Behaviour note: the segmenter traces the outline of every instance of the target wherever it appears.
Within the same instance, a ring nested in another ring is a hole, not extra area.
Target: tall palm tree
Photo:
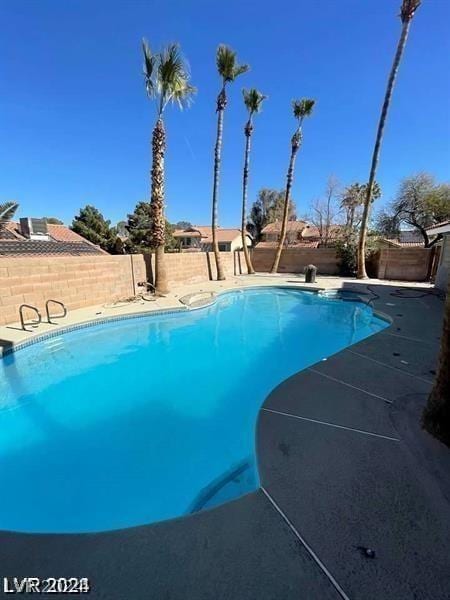
[[[244,103],[249,114],[247,122],[244,129],[246,140],[244,160],[243,179],[242,213],[241,228],[243,248],[248,274],[253,274],[255,273],[246,241],[246,228],[247,206],[249,163],[251,144],[251,138],[253,131],[253,115],[260,112],[263,102],[267,97],[254,88],[247,90],[243,90]]]
[[[450,278],[449,280],[447,290],[445,310],[441,343],[438,371],[435,381],[422,417],[422,423],[424,428],[434,436],[450,447]]]
[[[225,278],[220,256],[217,238],[218,204],[218,191],[220,171],[224,111],[227,104],[226,87],[228,83],[232,83],[238,76],[248,71],[248,65],[239,65],[237,61],[236,53],[228,47],[224,45],[220,45],[217,50],[216,61],[217,69],[222,81],[222,86],[217,98],[217,129],[214,159],[214,171],[212,205],[212,243],[216,266],[218,280],[224,280]]]
[[[7,202],[0,204],[0,229],[4,227],[13,217],[18,207],[18,203],[13,201],[7,201]]]
[[[367,187],[360,230],[360,235],[358,247],[358,264],[357,277],[361,279],[367,278],[365,263],[365,251],[369,213],[370,208],[373,196],[373,190],[384,130],[393,90],[402,56],[406,43],[411,22],[417,9],[422,0],[402,0],[400,16],[402,23],[401,33],[394,59],[389,76],[383,104],[379,121],[375,144],[373,152],[369,180]]]
[[[144,68],[144,75],[147,94],[149,98],[155,100],[157,111],[157,118],[152,135],[151,203],[151,230],[152,244],[155,249],[155,288],[158,293],[167,293],[168,287],[167,272],[164,258],[165,230],[164,159],[166,145],[166,136],[163,119],[164,110],[170,102],[176,104],[181,109],[188,105],[196,89],[189,83],[190,75],[189,70],[177,44],[170,44],[160,52],[154,54],[145,40],[143,40]]]
[[[272,274],[277,273],[282,251],[286,236],[290,199],[290,195],[293,182],[295,161],[297,153],[301,145],[303,135],[302,132],[302,126],[304,118],[311,115],[316,101],[312,99],[302,99],[300,100],[294,100],[292,103],[294,117],[297,119],[298,123],[297,127],[291,139],[291,152],[287,176],[287,180],[285,194],[282,223],[279,241],[271,271]]]

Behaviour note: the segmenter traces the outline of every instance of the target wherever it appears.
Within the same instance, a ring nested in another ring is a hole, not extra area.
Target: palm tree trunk
[[[246,225],[247,202],[248,188],[249,161],[251,145],[251,138],[253,126],[250,117],[245,127],[246,142],[244,163],[243,178],[242,216],[241,227],[243,250],[247,267],[248,274],[254,274],[255,272],[251,260],[250,254],[247,246]]]
[[[154,128],[152,138],[152,160],[151,183],[151,206],[152,222],[151,224],[152,242],[155,249],[155,288],[157,292],[163,294],[168,292],[168,283],[164,249],[165,243],[164,189],[164,157],[166,145],[166,136],[163,121],[159,118]]]
[[[403,52],[406,44],[411,19],[407,19],[403,24],[401,33],[393,63],[390,73],[377,131],[376,140],[373,153],[369,180],[367,188],[363,214],[360,229],[360,235],[358,247],[358,261],[357,278],[362,279],[367,278],[365,263],[365,251],[369,214],[372,198],[373,189],[375,180],[386,119],[392,96],[392,94]]]
[[[328,247],[328,242],[330,234],[331,220],[331,206],[332,194],[330,190],[328,190],[327,203],[326,213],[326,217],[325,224],[326,222],[325,237],[325,247]]]
[[[350,213],[348,227],[351,232],[353,230],[354,220],[355,211],[355,207],[351,207],[350,209]]]
[[[298,150],[298,146],[292,145],[290,161],[287,176],[287,181],[284,204],[282,225],[280,235],[280,237],[273,264],[270,272],[273,274],[277,273],[282,251],[286,236],[289,208],[290,198],[290,194],[293,182],[294,170],[296,155]]]
[[[426,406],[422,416],[422,425],[429,433],[450,447],[450,362],[449,358],[450,350],[450,279],[449,281],[447,291],[445,310],[441,343],[438,372]]]
[[[218,116],[217,123],[217,131],[215,149],[214,172],[212,210],[212,243],[216,266],[217,274],[217,280],[221,281],[226,279],[224,273],[219,250],[217,238],[218,204],[218,193],[220,170],[223,129],[223,121],[224,111],[226,104],[225,88],[222,88],[217,100],[217,112]]]

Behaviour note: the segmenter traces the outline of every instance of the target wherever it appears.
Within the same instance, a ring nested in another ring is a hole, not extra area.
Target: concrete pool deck
[[[450,450],[419,429],[420,413],[432,383],[442,324],[443,302],[429,286],[371,280],[366,282],[321,277],[315,287],[351,289],[370,293],[374,309],[391,317],[391,327],[289,378],[272,391],[261,409],[257,427],[257,453],[262,489],[227,504],[190,516],[156,524],[100,534],[40,535],[0,532],[0,577],[89,577],[93,589],[89,597],[110,600],[172,599],[209,600],[387,599],[448,600],[450,587]],[[299,276],[241,277],[225,282],[211,282],[175,289],[172,295],[152,303],[158,309],[179,306],[178,297],[200,290],[215,291],[246,285],[292,284]],[[76,323],[99,317],[93,307],[69,315]],[[25,339],[21,333],[3,326],[0,337],[13,344]],[[130,309],[109,309],[114,315]],[[374,550],[374,557],[367,556],[365,548]]]

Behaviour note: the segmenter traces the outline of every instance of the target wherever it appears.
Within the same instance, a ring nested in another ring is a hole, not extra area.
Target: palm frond
[[[403,0],[402,2],[400,16],[403,23],[412,20],[416,11],[419,7],[421,3],[421,0]]]
[[[236,53],[228,47],[224,45],[219,45],[217,50],[216,61],[217,69],[220,76],[225,80],[232,80],[233,73],[235,65],[236,57]]]
[[[250,89],[243,89],[244,103],[249,113],[251,114],[260,112],[263,102],[267,97],[256,89],[252,88]]]
[[[189,66],[182,55],[178,44],[172,42],[160,52],[152,55],[152,53],[146,41],[143,41],[144,61],[144,74],[148,96],[152,98],[157,98],[158,106],[158,113],[160,116],[169,102],[176,103],[181,109],[189,105],[193,95],[197,91],[189,82],[190,77]]]
[[[193,86],[189,84],[190,75],[188,66],[182,55],[178,44],[170,44],[160,53],[159,58],[157,83],[158,91],[161,96],[163,108],[170,102],[175,102],[182,108],[189,105],[196,90]]]
[[[155,69],[156,57],[151,51],[150,47],[145,39],[142,40],[142,46],[144,57],[144,71],[143,69],[145,85],[148,97],[151,98],[155,96],[154,75]]]
[[[176,103],[181,110],[190,106],[193,99],[193,95],[198,91],[195,87],[187,83],[185,85],[175,90],[169,100]]]
[[[240,75],[245,73],[249,71],[250,69],[249,65],[246,64],[242,64],[235,67],[233,75],[233,80],[237,78]]]
[[[248,71],[249,70],[249,66],[245,64],[239,65],[237,62],[237,56],[235,51],[234,51],[226,45],[220,44],[217,50],[216,63],[219,75],[223,78],[224,83],[233,81],[240,75]]]
[[[294,115],[295,118],[301,120],[301,121],[306,117],[311,115],[315,104],[315,100],[311,99],[303,98],[305,99],[295,100],[292,103]]]
[[[19,205],[16,201],[9,201],[4,203],[0,204],[0,227],[10,221],[14,215]]]

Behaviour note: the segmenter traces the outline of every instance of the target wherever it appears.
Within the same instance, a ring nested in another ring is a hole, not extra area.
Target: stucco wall
[[[142,255],[122,256],[53,257],[0,258],[0,325],[19,321],[19,306],[24,303],[36,306],[45,316],[45,303],[48,298],[61,301],[70,309],[108,302],[119,298],[133,296],[136,282],[146,280],[145,264]],[[35,317],[31,311],[26,317]]]

